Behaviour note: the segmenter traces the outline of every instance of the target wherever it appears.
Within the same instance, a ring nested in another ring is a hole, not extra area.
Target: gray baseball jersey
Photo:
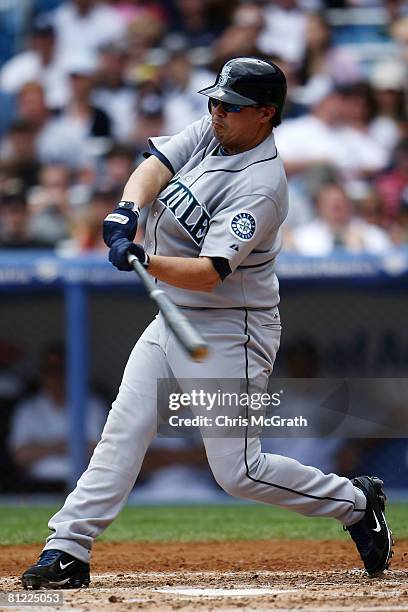
[[[288,203],[286,175],[275,146],[273,134],[253,149],[239,154],[224,156],[217,154],[219,143],[214,137],[210,117],[204,117],[172,137],[157,137],[150,140],[151,151],[174,172],[174,177],[152,205],[147,222],[145,246],[148,253],[166,256],[194,257],[199,256],[219,257],[227,259],[231,273],[212,293],[185,290],[157,281],[178,305],[194,307],[237,307],[268,308],[276,306],[279,301],[278,282],[274,270],[275,259],[281,247],[281,225],[287,215]]]

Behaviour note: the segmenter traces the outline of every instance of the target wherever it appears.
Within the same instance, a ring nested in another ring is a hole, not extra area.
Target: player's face
[[[272,129],[270,122],[274,114],[274,108],[268,107],[241,107],[239,112],[229,112],[224,109],[223,105],[219,104],[211,104],[211,111],[213,131],[216,138],[227,152],[232,154],[241,152],[251,149],[268,136]]]

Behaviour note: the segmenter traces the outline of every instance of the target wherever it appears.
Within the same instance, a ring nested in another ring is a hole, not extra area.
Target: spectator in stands
[[[141,487],[136,487],[130,499],[136,503],[145,501],[149,503],[160,502],[177,503],[180,499],[193,502],[214,500],[223,495],[213,477],[209,469],[202,440],[191,435],[187,437],[157,437],[153,442],[146,455],[139,478],[141,479]]]
[[[291,237],[288,241],[288,247],[292,246],[300,254],[308,256],[327,256],[337,247],[341,247],[351,252],[366,252],[376,254],[384,253],[391,248],[391,242],[384,231],[355,216],[351,202],[343,188],[335,183],[323,185],[318,195],[316,204],[318,216],[314,221],[294,229]]]
[[[121,189],[134,169],[135,165],[135,151],[132,146],[123,144],[114,144],[105,156],[99,180],[99,184],[104,188],[108,190]]]
[[[24,192],[11,192],[2,194],[0,200],[0,249],[32,249],[45,248],[49,245],[39,240],[32,235],[30,228],[30,216]]]
[[[368,183],[362,181],[354,184],[353,189],[347,193],[352,201],[356,215],[371,225],[384,229],[385,224],[384,219],[382,201],[374,188]]]
[[[11,193],[15,193],[23,191],[23,183],[21,179],[18,175],[14,174],[12,169],[11,169],[6,161],[0,161],[0,202],[3,195],[7,195]]]
[[[30,122],[36,129],[38,136],[52,118],[52,114],[46,104],[44,88],[39,81],[29,81],[23,85],[19,92],[17,102],[17,110],[18,116]]]
[[[53,161],[53,152],[58,144],[55,138],[55,129],[59,119],[51,111],[46,104],[44,88],[39,82],[27,82],[20,90],[17,101],[17,112],[19,117],[27,122],[31,126],[34,131],[34,136],[35,156],[39,162],[44,162]]]
[[[285,121],[276,131],[275,139],[280,155],[283,159],[288,176],[305,172],[317,165],[332,165],[337,167],[345,164],[344,151],[332,146],[336,139],[341,116],[342,104],[342,98],[338,91],[333,90],[313,105],[311,113],[295,119]]]
[[[112,131],[114,138],[120,142],[127,141],[134,121],[134,108],[136,100],[136,90],[126,79],[126,72],[128,57],[127,48],[123,41],[119,43],[112,43],[103,47],[100,51],[95,81],[95,86],[92,98],[93,103],[107,114],[112,121]]]
[[[352,95],[345,95],[342,91],[334,90],[326,95],[312,107],[311,113],[283,123],[276,131],[276,138],[277,147],[284,162],[289,176],[309,171],[317,165],[329,165],[336,169],[344,179],[349,179],[369,176],[381,171],[387,164],[387,153],[377,142],[366,133],[366,127],[362,121],[357,128],[357,121],[361,121],[357,114],[365,112],[365,108],[354,108]]]
[[[313,104],[318,99],[332,88],[333,84],[342,85],[357,81],[361,74],[355,57],[343,47],[333,47],[331,39],[331,30],[322,14],[313,13],[307,16],[305,47],[304,53],[298,71],[300,86],[296,91],[295,96],[297,101],[307,105]]]
[[[100,229],[102,223],[105,218],[120,199],[122,194],[122,189],[99,189],[94,191],[88,205],[84,207],[73,216],[72,238],[71,242],[60,245],[63,252],[73,254],[96,251],[106,252],[106,246],[103,240]],[[140,224],[135,238],[142,243],[144,238],[143,224]]]
[[[70,210],[70,175],[69,171],[65,166],[56,164],[42,165],[39,176],[39,184],[30,190],[28,194],[28,201],[30,213],[30,226],[31,234],[39,240],[52,246],[54,246],[68,235],[68,231]]]
[[[43,350],[40,362],[40,379],[38,391],[17,406],[12,422],[9,446],[16,465],[20,468],[23,477],[27,476],[40,490],[64,490],[69,473],[68,441],[69,429],[69,421],[65,385],[65,375],[64,352],[62,345],[57,342],[46,346]],[[93,395],[88,398],[86,409],[86,437],[89,455],[99,439],[106,417],[106,406]]]
[[[64,105],[68,99],[68,85],[62,67],[56,58],[55,49],[55,31],[50,16],[41,15],[34,21],[30,39],[28,43],[29,48],[13,57],[3,65],[0,74],[0,90],[17,95],[26,83],[37,81],[44,87],[47,105],[52,108],[58,108]]]
[[[162,1],[158,0],[148,0],[148,2],[141,2],[138,0],[114,0],[111,3],[114,9],[125,23],[130,24],[145,14],[152,15],[165,23],[169,18],[168,9]]]
[[[271,55],[278,55],[287,61],[296,63],[301,61],[304,53],[305,41],[305,35],[307,23],[307,17],[305,12],[301,10],[297,0],[267,0],[265,8],[265,26],[263,32],[259,35],[258,44],[259,48],[263,53]]]
[[[126,25],[115,10],[99,0],[67,0],[54,12],[54,23],[57,39],[57,57],[63,64],[65,59],[77,55],[95,53],[104,45],[123,39],[126,34]]]
[[[215,80],[215,76],[206,70],[195,68],[192,64],[190,55],[186,40],[180,37],[167,40],[165,47],[168,54],[168,59],[163,66],[164,90],[164,101],[165,125],[163,129],[166,134],[174,134],[184,129],[187,125],[200,118],[207,112],[207,100],[201,96],[197,96],[197,91],[205,87],[205,83]]]
[[[165,102],[162,90],[157,84],[152,81],[148,81],[140,83],[136,108],[136,115],[137,117],[136,124],[131,136],[131,143],[139,157],[146,151],[146,146],[148,138],[152,136],[165,134]]]
[[[154,14],[144,13],[129,24],[127,34],[127,40],[129,56],[129,71],[136,70],[146,64],[150,64],[152,48],[159,46],[159,43],[166,30],[162,19]]]
[[[72,213],[74,213],[82,207],[87,205],[91,197],[98,179],[98,175],[93,165],[86,164],[71,173],[71,184],[69,192],[70,205]]]
[[[9,454],[7,450],[7,442],[9,431],[11,416],[17,402],[20,401],[25,390],[25,386],[21,372],[21,367],[19,363],[22,355],[22,351],[20,347],[4,337],[0,339],[0,490],[10,490],[13,486],[15,475]]]
[[[408,79],[407,65],[395,59],[381,62],[375,66],[371,74],[370,82],[373,88],[377,108],[376,115],[370,125],[370,132],[373,137],[385,147],[390,152],[393,150],[403,135],[403,128],[407,121],[407,107],[408,101],[405,89]]]
[[[2,411],[2,421],[5,418],[4,409],[10,410],[12,406],[22,395],[25,389],[25,385],[19,367],[19,361],[22,355],[22,349],[12,342],[4,337],[0,339],[0,404]],[[0,436],[4,429],[0,427]]]
[[[371,126],[376,114],[376,107],[372,89],[368,83],[356,83],[356,84],[342,88],[343,110],[343,123],[344,127],[342,131],[341,136],[349,150],[351,156],[353,153],[355,160],[359,159],[361,168],[362,175],[370,176],[386,167],[389,160],[389,152],[387,147],[373,137],[371,131]]]
[[[210,4],[209,0],[174,0],[174,7],[176,12],[175,19],[172,27],[172,31],[183,34],[186,38],[190,47],[206,47],[210,46],[220,32],[216,24],[210,22],[210,14],[209,12]]]
[[[2,138],[8,129],[12,121],[15,117],[15,98],[13,94],[10,94],[4,91],[0,87],[0,110],[1,108],[0,117],[0,139]]]
[[[237,7],[232,16],[231,22],[216,40],[213,46],[213,59],[212,63],[217,71],[230,58],[236,56],[259,56],[258,39],[264,26],[264,13],[260,5],[255,2],[249,2]]]
[[[397,43],[401,59],[406,65],[408,61],[408,15],[405,14],[391,24],[391,33],[394,40]]]
[[[0,158],[7,167],[9,175],[17,177],[23,186],[23,190],[26,190],[38,183],[38,175],[40,164],[37,155],[36,143],[37,133],[37,127],[30,122],[24,119],[15,119],[10,126],[8,131],[0,147]]]
[[[394,153],[394,166],[390,171],[385,173],[375,181],[375,187],[383,203],[383,210],[386,227],[388,226],[398,217],[400,203],[402,194],[408,185],[408,138],[404,138],[397,146]]]
[[[24,85],[20,92],[18,100],[18,113],[24,121],[33,131],[34,155],[36,163],[35,185],[32,181],[27,184],[27,188],[35,191],[39,181],[41,184],[41,178],[38,174],[39,168],[38,161],[46,165],[59,166],[66,164],[65,176],[69,171],[67,160],[73,155],[69,148],[71,142],[77,145],[77,163],[81,172],[91,163],[91,156],[87,154],[84,146],[81,151],[73,133],[64,134],[63,127],[65,125],[60,116],[51,113],[45,102],[43,86],[36,82],[31,82]],[[21,141],[21,146],[24,150],[24,134]],[[26,142],[26,154],[28,154],[29,148]]]
[[[299,75],[295,65],[282,59],[278,56],[269,56],[269,59],[279,66],[286,76],[288,90],[283,115],[283,120],[293,119],[297,118],[308,113],[310,107],[298,101],[297,97],[297,93],[300,86]]]
[[[100,156],[104,154],[111,143],[112,131],[110,119],[106,113],[92,104],[92,94],[97,63],[94,56],[74,55],[69,60],[68,71],[70,76],[71,98],[69,103],[58,118],[53,122],[42,139],[42,151],[43,161],[50,162],[63,163],[73,169],[95,164]]]
[[[408,245],[408,185],[402,193],[399,209],[395,220],[390,229],[390,235],[393,242],[397,245]]]

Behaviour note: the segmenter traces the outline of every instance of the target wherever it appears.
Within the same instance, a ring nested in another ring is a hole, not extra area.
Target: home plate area
[[[87,589],[63,591],[64,601],[61,608],[82,611],[109,609],[113,612],[132,609],[141,609],[150,611],[201,610],[231,611],[236,610],[294,610],[371,612],[408,610],[408,577],[406,571],[389,570],[380,578],[368,579],[360,569],[343,571],[274,572],[268,571],[246,572],[191,571],[112,574],[94,574],[91,586]],[[1,581],[1,588],[13,590],[13,580],[9,578]]]
[[[63,590],[64,601],[61,610],[92,612],[96,610],[109,610],[115,612],[141,609],[150,612],[168,612],[176,610],[228,612],[234,610],[290,610],[340,612],[379,612],[408,610],[408,540],[398,540],[391,568],[378,578],[368,578],[359,565],[360,561],[352,543],[348,541],[260,540],[254,541],[180,542],[97,542],[93,551],[91,569],[92,580],[89,589]],[[41,546],[25,545],[0,547],[0,591],[22,591],[19,576],[38,554]],[[44,612],[49,612],[51,608],[43,607]]]
[[[109,603],[117,609],[126,609],[128,605],[149,610],[235,610],[299,609],[306,610],[359,610],[363,611],[408,610],[408,593],[407,572],[390,570],[380,579],[367,579],[360,569],[337,572],[203,572],[151,573],[119,576],[102,575],[95,577],[93,588],[89,590],[87,600],[95,605]],[[106,587],[112,582],[113,592]],[[73,604],[78,606],[79,600],[74,598]]]

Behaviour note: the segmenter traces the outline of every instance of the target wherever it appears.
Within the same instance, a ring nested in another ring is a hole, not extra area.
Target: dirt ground
[[[92,582],[88,589],[63,591],[64,607],[76,611],[109,610],[116,612],[133,609],[141,609],[155,612],[181,610],[226,612],[240,610],[281,610],[381,612],[408,610],[408,540],[396,543],[392,567],[379,578],[371,579],[365,576],[361,569],[361,563],[352,543],[335,541],[280,541],[179,543],[156,544],[148,543],[99,543],[95,546],[92,564]],[[0,591],[20,591],[19,575],[38,555],[40,546],[0,546]],[[50,606],[36,609],[51,610]],[[0,610],[11,610],[0,605]]]

